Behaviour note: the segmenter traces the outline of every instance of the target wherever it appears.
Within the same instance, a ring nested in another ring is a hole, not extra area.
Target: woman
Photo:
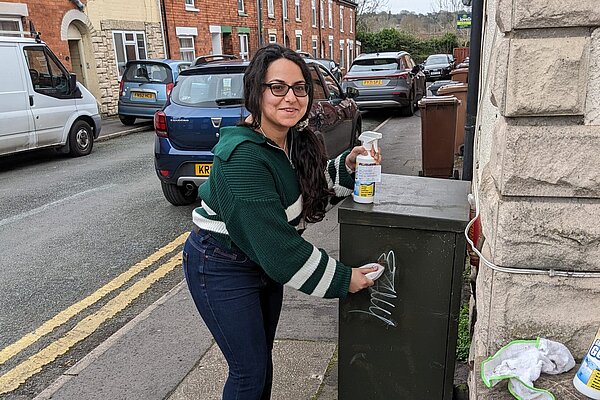
[[[193,211],[194,228],[184,247],[183,266],[189,289],[200,313],[228,362],[229,374],[223,393],[223,399],[257,400],[270,398],[272,382],[272,362],[271,353],[282,302],[284,284],[312,295],[329,298],[346,296],[348,292],[356,292],[373,284],[365,275],[375,269],[349,268],[306,241],[300,235],[304,222],[316,222],[323,219],[331,195],[344,196],[351,194],[353,182],[351,175],[358,154],[366,154],[366,150],[360,146],[328,162],[321,141],[308,129],[300,129],[307,119],[312,103],[311,75],[306,64],[295,51],[272,44],[257,51],[244,76],[245,105],[251,114],[239,126],[222,128],[219,142],[213,150],[214,160],[209,180],[199,188],[203,206]]]

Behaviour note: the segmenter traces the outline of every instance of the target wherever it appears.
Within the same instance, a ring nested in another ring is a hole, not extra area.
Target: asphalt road
[[[183,279],[177,258],[181,236],[191,228],[191,211],[196,205],[175,208],[164,199],[153,168],[153,131],[144,131],[96,143],[91,155],[80,158],[70,158],[45,151],[0,158],[0,304],[0,388],[23,379],[27,381],[8,396],[12,399],[27,399],[38,393],[59,375]],[[363,130],[374,129],[390,115],[384,113],[363,114]],[[41,373],[31,373],[35,368],[43,368]],[[122,299],[124,292],[129,292],[129,298]]]

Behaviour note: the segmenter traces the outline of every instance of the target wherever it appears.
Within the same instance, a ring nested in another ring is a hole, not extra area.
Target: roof
[[[405,51],[400,51],[396,52],[389,52],[369,53],[362,53],[354,59],[371,58],[376,58],[383,57],[381,58],[403,56],[401,55],[409,54]]]
[[[2,34],[0,31],[0,42],[5,42],[3,43],[10,42],[14,43],[35,44],[40,44],[41,43],[40,42],[36,42],[35,38],[21,37],[2,36]],[[42,44],[46,44],[43,42],[41,42]]]

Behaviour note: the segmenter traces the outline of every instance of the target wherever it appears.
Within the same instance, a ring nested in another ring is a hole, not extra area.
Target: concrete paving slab
[[[272,400],[279,400],[310,399],[318,390],[330,360],[336,348],[336,342],[296,340],[276,340],[273,348],[274,374]],[[207,353],[167,400],[221,400],[222,389],[227,376],[227,369],[225,361],[217,345],[213,345]]]
[[[213,343],[212,337],[206,327],[201,323],[186,286],[183,282],[155,303],[69,370],[36,398],[36,400],[54,399],[77,400],[132,399],[163,400],[188,373]]]

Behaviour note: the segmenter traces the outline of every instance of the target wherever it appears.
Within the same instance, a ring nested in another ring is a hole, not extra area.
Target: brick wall
[[[29,20],[33,21],[36,30],[41,32],[41,37],[49,46],[65,66],[67,69],[71,70],[71,65],[68,59],[69,53],[68,41],[61,41],[61,25],[63,16],[67,11],[77,9],[77,8],[72,2],[64,0],[2,0],[3,2],[27,4],[29,16],[22,19],[24,31],[29,31]],[[82,1],[85,5],[87,0]]]

